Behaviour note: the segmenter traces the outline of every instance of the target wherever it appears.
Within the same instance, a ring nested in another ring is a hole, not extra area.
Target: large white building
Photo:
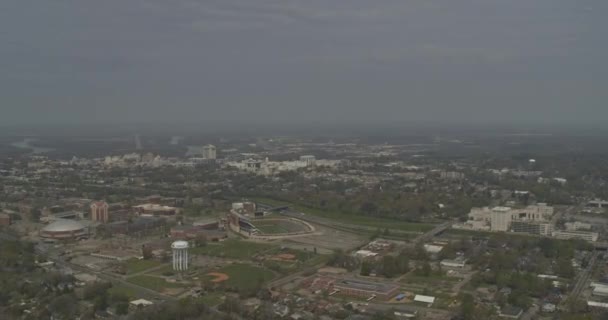
[[[550,222],[554,211],[552,207],[542,203],[536,205],[532,205],[522,208],[500,207],[488,208],[490,207],[476,208],[472,208],[468,216],[468,221],[459,227],[466,229],[505,232],[510,231],[530,233],[542,235],[550,235],[553,230],[552,226]]]
[[[216,147],[213,145],[207,145],[202,148],[202,155],[204,159],[211,160],[216,159],[217,154],[216,153]]]
[[[507,207],[496,207],[491,210],[490,217],[491,231],[508,231],[510,227],[512,219],[512,215],[511,208]]]

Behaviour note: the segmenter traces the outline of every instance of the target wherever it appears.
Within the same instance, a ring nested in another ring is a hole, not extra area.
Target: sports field
[[[274,218],[272,219],[261,219],[252,221],[252,223],[261,233],[266,234],[282,234],[300,232],[307,231],[306,225],[286,219],[278,219]]]
[[[126,262],[127,268],[127,274],[132,274],[147,270],[158,266],[162,264],[161,263],[157,261],[153,260],[147,260],[131,259]]]
[[[218,269],[214,269],[208,273],[224,274],[228,276],[227,280],[223,281],[223,284],[230,287],[236,287],[240,289],[250,289],[254,288],[260,284],[270,281],[274,278],[274,273],[267,269],[246,264],[233,264]],[[206,278],[210,283],[218,278],[216,274],[206,276]]]
[[[263,243],[252,242],[234,239],[230,239],[218,243],[212,242],[208,243],[203,247],[197,247],[190,250],[191,253],[196,254],[236,259],[248,259],[257,254],[276,247],[275,245]]]

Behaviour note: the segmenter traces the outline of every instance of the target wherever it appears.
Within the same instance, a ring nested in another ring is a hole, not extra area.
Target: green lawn
[[[160,268],[146,274],[151,275],[163,275],[168,272],[174,273],[173,270],[172,264],[170,263],[168,263]]]
[[[329,211],[312,208],[286,202],[263,198],[255,198],[254,200],[264,204],[275,206],[289,206],[293,209],[307,214],[351,224],[377,228],[384,229],[386,228],[396,230],[415,232],[425,232],[433,229],[434,225],[423,223],[414,223],[391,219],[383,218],[376,218],[364,216],[356,214],[350,214],[332,211]]]
[[[137,299],[139,296],[136,290],[126,286],[122,285],[113,285],[108,291],[109,294],[123,294],[127,296],[131,299]]]
[[[203,295],[200,299],[205,305],[209,307],[213,307],[218,305],[222,302],[225,295],[224,293],[210,293]]]
[[[131,259],[127,261],[127,274],[132,274],[147,270],[158,266],[162,264],[161,263],[157,261],[153,260],[147,260]]]
[[[206,244],[204,247],[200,247],[192,248],[190,252],[194,254],[198,254],[205,255],[222,257],[234,259],[247,259],[257,254],[275,247],[275,245],[263,243],[259,243],[233,239],[229,239],[218,243],[211,242]]]
[[[286,229],[281,226],[281,225],[274,222],[260,222],[256,221],[255,223],[255,227],[263,233],[266,234],[277,234],[286,233],[290,231]]]
[[[141,276],[136,276],[128,279],[129,282],[157,291],[163,291],[163,289],[172,288],[180,288],[184,286],[176,283],[170,283],[166,281],[162,278],[146,275],[139,275]]]
[[[268,282],[274,278],[274,273],[267,269],[246,264],[233,264],[217,269],[211,270],[210,272],[226,273],[230,278],[223,284],[230,287],[236,287],[240,289],[250,289],[255,288],[258,284]],[[214,277],[208,277],[209,281]]]

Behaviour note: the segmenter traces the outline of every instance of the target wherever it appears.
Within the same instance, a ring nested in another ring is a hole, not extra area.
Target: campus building
[[[58,220],[48,225],[41,229],[39,233],[40,237],[51,240],[73,240],[85,238],[89,236],[89,231],[88,227],[77,221],[73,220],[61,219],[63,220]]]
[[[373,282],[356,279],[349,279],[326,276],[312,276],[302,283],[313,291],[324,290],[332,294],[344,295],[366,299],[376,299],[384,301],[390,300],[398,294],[400,287],[394,283]]]
[[[92,203],[90,207],[91,209],[91,220],[99,222],[106,223],[109,221],[109,215],[108,211],[109,205],[104,201],[97,201]]]

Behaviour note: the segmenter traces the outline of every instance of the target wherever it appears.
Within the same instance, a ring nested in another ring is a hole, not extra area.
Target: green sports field
[[[276,245],[270,244],[253,242],[235,239],[230,239],[218,243],[212,242],[208,243],[203,247],[192,248],[190,252],[196,254],[221,257],[233,259],[249,259],[255,255],[274,248],[276,247]]]
[[[236,287],[240,289],[252,289],[262,283],[268,282],[274,278],[274,273],[267,269],[246,264],[233,264],[218,269],[214,269],[208,272],[215,272],[227,274],[229,278],[223,284],[230,287]],[[208,278],[209,281],[213,279],[210,275]]]

